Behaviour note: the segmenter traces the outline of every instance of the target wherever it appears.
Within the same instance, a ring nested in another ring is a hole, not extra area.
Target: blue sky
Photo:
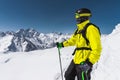
[[[77,9],[82,8],[89,8],[91,11],[93,16],[91,18],[91,22],[95,24],[100,27],[101,31],[103,34],[107,34],[111,33],[115,26],[116,25],[119,23],[120,23],[120,8],[119,10],[120,4],[119,6],[120,0],[0,0],[0,31],[17,31],[17,30],[22,28],[26,29],[29,28],[33,28],[38,31],[41,32],[45,33],[54,32],[73,33],[76,28],[76,22],[74,17],[74,13]]]

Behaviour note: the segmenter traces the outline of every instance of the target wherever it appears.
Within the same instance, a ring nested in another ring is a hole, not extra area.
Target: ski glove
[[[86,60],[85,62],[80,63],[80,66],[79,66],[81,70],[85,72],[91,69],[93,64],[90,62],[88,61],[90,60]]]
[[[64,48],[63,43],[61,43],[57,42],[56,44],[58,49],[59,47],[61,49],[63,46]]]

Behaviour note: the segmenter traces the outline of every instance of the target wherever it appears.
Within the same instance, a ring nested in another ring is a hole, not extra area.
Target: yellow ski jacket
[[[75,53],[73,60],[75,64],[80,64],[82,62],[87,60],[88,58],[89,60],[92,64],[93,64],[97,62],[99,60],[101,51],[102,49],[101,43],[99,30],[93,25],[89,25],[89,26],[86,31],[86,36],[89,41],[89,43],[87,46],[86,41],[82,35],[83,34],[75,34],[77,35],[73,34],[71,37],[71,38],[63,42],[63,46],[65,47],[70,46],[76,46],[76,48],[87,47],[87,48],[91,48],[91,50],[76,50]],[[85,25],[91,21],[88,20],[80,24],[77,24],[78,30],[78,31],[82,30],[85,26]]]

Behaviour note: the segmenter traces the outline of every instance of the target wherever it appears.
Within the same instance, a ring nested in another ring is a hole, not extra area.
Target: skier
[[[101,51],[102,50],[100,37],[100,33],[99,28],[95,25],[91,23],[90,24],[90,19],[89,19],[92,15],[90,10],[86,8],[80,8],[82,9],[78,9],[75,13],[75,16],[77,24],[75,25],[77,25],[77,29],[73,35],[72,35],[70,39],[67,40],[60,43],[58,41],[56,44],[58,49],[59,48],[70,46],[76,46],[75,50],[73,54],[74,55],[73,59],[70,64],[68,68],[65,73],[64,78],[65,76],[65,80],[75,80],[75,76],[77,76],[77,79],[80,80],[90,80],[91,76],[90,75],[92,74],[90,74],[92,70],[93,64],[94,64],[99,60]]]

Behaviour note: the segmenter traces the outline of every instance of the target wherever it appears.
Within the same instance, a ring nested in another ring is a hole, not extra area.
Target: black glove
[[[80,63],[80,66],[78,66],[82,69],[81,70],[85,72],[91,69],[92,69],[92,65],[93,65],[89,60],[85,60],[87,61]]]
[[[58,49],[59,47],[61,49],[63,46],[64,48],[63,43],[61,43],[57,42],[56,44]]]

